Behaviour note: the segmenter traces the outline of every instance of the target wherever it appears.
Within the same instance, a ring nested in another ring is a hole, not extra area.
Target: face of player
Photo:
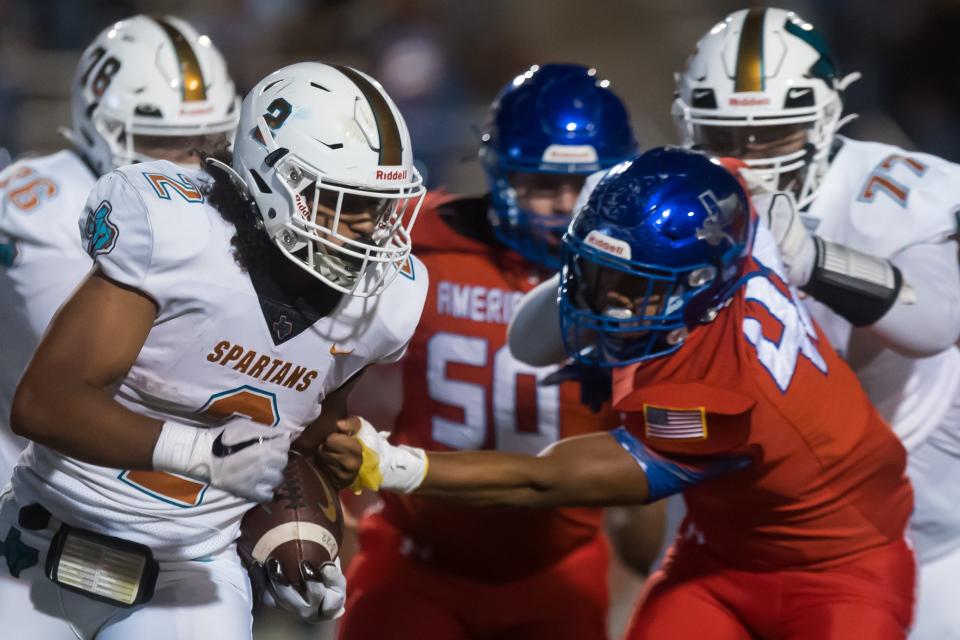
[[[596,313],[622,321],[629,321],[635,318],[635,325],[638,330],[637,335],[642,335],[644,327],[649,326],[650,322],[644,319],[664,314],[664,302],[671,293],[672,282],[656,280],[634,275],[586,261],[581,266],[582,280],[582,303]],[[621,337],[629,338],[629,334]]]
[[[330,240],[339,246],[344,246],[344,239],[370,244],[376,243],[376,230],[389,220],[392,201],[353,194],[344,194],[338,221],[336,216],[339,193],[325,189],[320,189],[320,194],[317,198],[317,211],[316,224],[331,230],[336,219],[337,223],[335,231],[337,235],[330,236]],[[308,207],[312,205],[316,194],[315,186],[312,184],[300,193]]]
[[[809,124],[745,127],[700,126],[699,131],[698,142],[707,150],[718,155],[738,158],[744,160],[758,160],[791,154],[803,149],[808,139]]]
[[[534,243],[544,246],[549,253],[559,255],[562,235],[568,226],[579,194],[585,182],[585,176],[568,174],[518,173],[510,174],[510,184],[514,191],[518,208],[527,216],[526,222],[527,232]]]
[[[515,191],[517,204],[520,209],[540,217],[570,216],[579,194],[585,182],[585,176],[565,174],[521,173],[512,173],[509,181]]]
[[[134,136],[134,149],[140,155],[159,160],[167,160],[176,164],[189,167],[199,167],[200,163],[198,151],[211,152],[228,144],[227,135],[221,134],[186,136],[138,135]]]
[[[731,157],[746,161],[770,159],[787,156],[802,151],[808,143],[811,123],[785,125],[745,127],[697,126],[696,139],[699,147],[719,156]],[[779,189],[788,189],[795,186],[802,169],[782,173],[779,183]]]

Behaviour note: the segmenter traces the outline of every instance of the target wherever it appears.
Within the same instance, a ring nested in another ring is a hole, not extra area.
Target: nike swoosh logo
[[[713,92],[709,89],[694,89],[692,93],[693,97],[697,98],[702,97]]]
[[[808,88],[802,89],[790,89],[788,92],[788,97],[792,99],[800,97],[808,93],[812,90]]]
[[[275,436],[265,438],[261,437],[246,440],[232,444],[225,444],[222,442],[223,432],[221,432],[214,441],[210,452],[216,457],[225,457],[236,453],[253,445],[261,443],[263,441],[273,439]]]
[[[311,470],[316,474],[318,479],[324,490],[326,504],[316,502],[324,516],[331,522],[336,522],[337,515],[336,508],[334,501],[336,499],[329,487],[326,479],[310,464]]]
[[[330,346],[330,354],[334,356],[340,356],[349,355],[353,353],[355,349],[343,350],[339,350],[335,344]]]

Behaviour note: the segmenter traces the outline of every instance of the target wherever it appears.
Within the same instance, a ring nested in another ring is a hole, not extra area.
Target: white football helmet
[[[310,62],[296,64],[280,69],[260,81],[243,100],[239,125],[234,142],[233,169],[241,176],[258,207],[265,231],[284,254],[302,268],[338,291],[361,297],[377,295],[406,267],[411,248],[410,233],[426,191],[414,166],[409,132],[401,113],[379,83],[363,73],[348,67]]]
[[[102,31],[82,55],[73,80],[71,103],[73,127],[64,133],[100,174],[119,166],[154,159],[137,150],[136,136],[204,136],[223,133],[229,141],[239,119],[239,99],[223,58],[207,36],[198,34],[192,26],[177,18],[139,15],[116,23]]]
[[[749,168],[749,180],[766,190],[793,189],[801,206],[811,201],[828,167],[830,148],[837,130],[855,116],[842,117],[842,91],[860,76],[857,72],[840,78],[834,61],[820,34],[794,12],[773,8],[756,8],[732,13],[701,38],[684,71],[676,75],[677,86],[673,112],[683,144],[743,160]]]

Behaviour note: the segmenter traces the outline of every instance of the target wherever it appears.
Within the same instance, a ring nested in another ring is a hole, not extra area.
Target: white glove
[[[419,487],[427,473],[428,461],[426,453],[423,449],[404,445],[395,446],[388,442],[389,432],[379,432],[366,420],[358,417],[362,426],[356,435],[363,447],[363,459],[360,471],[354,485],[354,490],[367,489],[377,491],[381,489],[404,493],[411,493]]]
[[[326,563],[318,570],[307,562],[301,562],[301,573],[303,582],[307,589],[306,596],[285,581],[278,560],[271,560],[266,568],[266,587],[262,592],[263,602],[270,606],[297,614],[304,621],[313,622],[336,619],[343,615],[346,598],[346,580],[342,572],[339,557],[332,562]]]
[[[773,193],[754,196],[753,201],[762,221],[770,230],[778,246],[790,283],[798,287],[806,285],[809,281],[815,265],[817,252],[813,237],[803,225],[794,196],[789,192],[778,191]]]
[[[153,451],[153,465],[156,470],[178,473],[209,481],[211,485],[257,502],[267,502],[273,498],[275,488],[281,484],[291,442],[288,434],[278,428],[261,425],[244,418],[235,418],[220,428],[198,428],[171,421],[166,421]]]

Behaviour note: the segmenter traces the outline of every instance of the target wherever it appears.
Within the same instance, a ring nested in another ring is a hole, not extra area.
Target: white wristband
[[[362,417],[358,417],[362,426],[356,435],[364,445],[364,460],[359,474],[357,487],[378,490],[383,489],[396,492],[411,493],[419,487],[426,475],[428,467],[427,453],[422,449],[405,445],[394,445],[388,442],[389,433],[377,431],[371,424]]]
[[[427,457],[424,449],[402,445],[394,447],[383,471],[383,488],[396,492],[411,493],[419,487],[426,475],[427,469]]]
[[[155,470],[185,474],[204,479],[210,479],[210,467],[205,455],[210,449],[209,444],[205,442],[211,436],[206,430],[186,425],[173,421],[166,421],[163,425],[161,433],[156,443],[153,453],[152,461]]]

